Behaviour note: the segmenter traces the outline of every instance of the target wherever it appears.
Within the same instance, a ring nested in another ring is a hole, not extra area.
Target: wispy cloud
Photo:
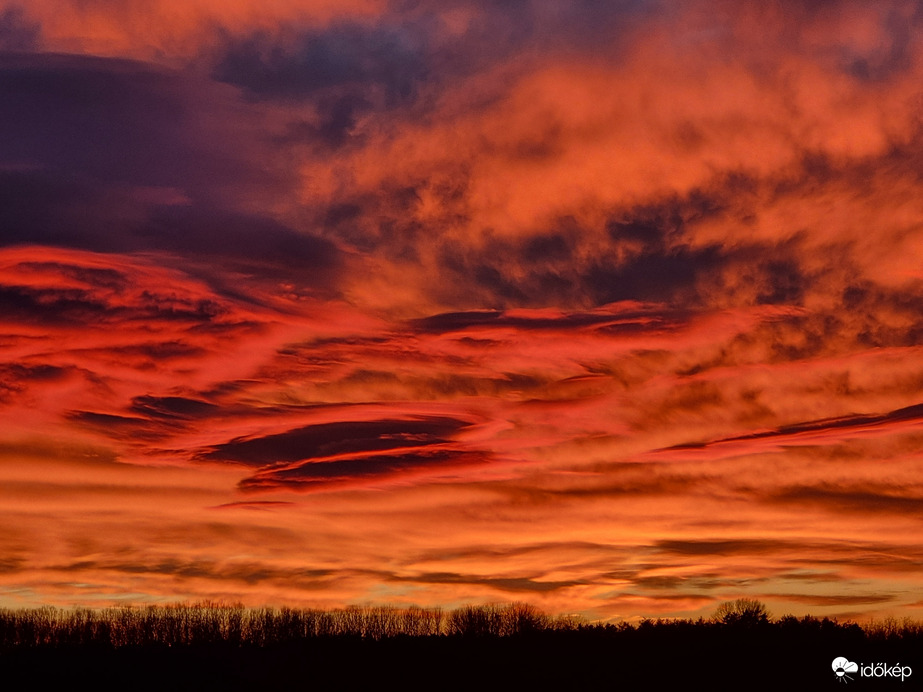
[[[911,1],[754,4],[723,2],[287,2],[92,3],[0,0],[0,183],[6,194],[0,213],[0,484],[0,601],[77,603],[204,597],[326,605],[360,602],[443,604],[526,598],[551,610],[609,617],[706,614],[721,600],[743,595],[765,599],[773,610],[844,615],[918,610],[920,531],[923,271],[920,266],[920,6]]]

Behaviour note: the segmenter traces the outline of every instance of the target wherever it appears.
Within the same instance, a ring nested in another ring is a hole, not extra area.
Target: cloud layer
[[[7,201],[0,208],[0,485],[0,605],[216,598],[329,606],[364,602],[442,604],[524,599],[553,611],[607,618],[707,614],[723,599],[757,596],[774,611],[859,617],[919,609],[923,441],[921,140],[922,7],[916,2],[786,2],[769,6],[726,2],[283,2],[94,3],[0,0],[0,177]]]

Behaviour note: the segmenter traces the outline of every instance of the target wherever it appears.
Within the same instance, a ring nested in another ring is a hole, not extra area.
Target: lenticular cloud
[[[773,612],[860,619],[895,612],[920,617],[923,485],[923,211],[921,99],[923,15],[910,0],[749,3],[683,2],[341,2],[0,0],[0,254],[0,606],[213,599],[333,607],[356,603],[441,606],[526,599],[545,610],[605,618],[709,615],[718,603],[743,597],[764,601]]]

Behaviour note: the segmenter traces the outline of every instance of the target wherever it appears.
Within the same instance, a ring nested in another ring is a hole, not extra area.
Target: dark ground
[[[378,641],[344,637],[308,639],[261,647],[223,644],[111,648],[102,646],[40,647],[0,651],[0,689],[71,688],[88,683],[94,689],[143,690],[435,690],[640,690],[645,689],[810,690],[841,689],[830,662],[840,655],[857,662],[911,665],[915,674],[903,682],[898,679],[867,679],[853,674],[852,690],[923,688],[923,645],[916,636],[871,642],[860,629],[840,626],[815,631],[787,630],[774,625],[758,628],[653,625],[634,629],[592,628],[574,631],[540,632],[508,637],[390,637]]]

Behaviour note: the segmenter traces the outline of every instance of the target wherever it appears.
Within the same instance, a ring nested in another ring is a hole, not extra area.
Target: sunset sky
[[[722,600],[759,598],[774,615],[923,616],[923,3],[898,1],[396,0],[0,0],[0,607],[141,604],[211,599],[255,605],[457,605],[517,601],[593,619],[708,616]]]

